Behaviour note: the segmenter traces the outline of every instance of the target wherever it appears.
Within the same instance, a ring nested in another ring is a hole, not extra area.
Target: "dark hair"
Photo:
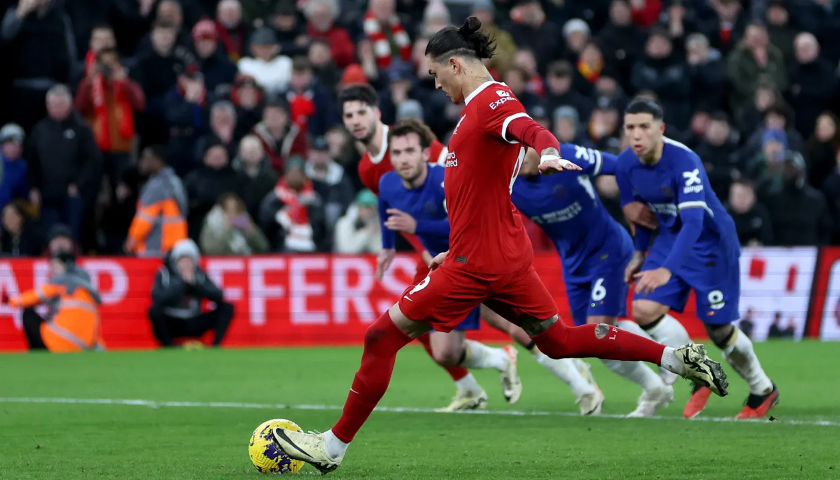
[[[548,66],[548,76],[554,76],[563,78],[572,77],[573,72],[573,68],[570,62],[565,60],[561,60],[552,62]]]
[[[156,158],[163,164],[167,164],[167,150],[165,146],[161,145],[149,145],[143,150],[152,156]]]
[[[793,112],[789,105],[783,101],[777,101],[769,106],[764,113],[764,119],[770,114],[775,114],[783,117],[787,121],[785,122],[790,122],[793,115]]]
[[[274,98],[269,100],[265,103],[264,110],[270,108],[277,108],[281,109],[289,115],[289,108],[288,104],[284,99],[280,98]]]
[[[664,117],[664,113],[662,108],[658,103],[646,98],[640,98],[636,97],[630,102],[625,109],[625,114],[642,114],[644,113],[651,114],[655,120],[662,120]]]
[[[218,199],[217,204],[224,208],[224,204],[228,201],[232,200],[232,201],[236,202],[237,206],[240,210],[240,213],[247,212],[247,210],[243,201],[236,193],[230,192],[224,192]]]
[[[296,56],[293,60],[292,66],[292,70],[297,73],[310,72],[312,71],[312,67],[310,62],[308,58],[304,56]]]
[[[429,127],[416,118],[407,118],[399,121],[392,127],[389,129],[388,136],[388,143],[391,144],[394,137],[402,137],[413,133],[418,135],[421,147],[425,149],[430,147],[435,138]]]
[[[710,117],[710,121],[715,121],[729,123],[729,118],[728,116],[725,112],[721,111],[715,111]]]
[[[479,59],[488,59],[493,57],[495,50],[495,41],[485,34],[480,32],[481,22],[477,17],[469,16],[460,28],[452,26],[445,27],[433,35],[425,49],[425,55],[430,55],[436,59],[445,56],[455,55],[460,56],[466,56]]]
[[[153,29],[165,29],[176,30],[179,28],[173,23],[161,20],[154,22]]]
[[[743,178],[739,178],[732,181],[731,185],[741,185],[754,189],[754,185],[749,179]]]
[[[375,89],[370,84],[356,84],[349,86],[340,92],[338,96],[338,104],[340,112],[343,114],[343,108],[345,103],[353,101],[359,101],[371,107],[379,108],[379,97]]]
[[[97,23],[91,28],[91,32],[95,31],[96,30],[108,30],[114,33],[113,28],[110,24],[99,22],[101,23]]]
[[[118,56],[119,54],[117,49],[113,47],[105,47],[97,52],[96,55],[96,59],[101,62],[102,57],[108,54],[112,54]]]

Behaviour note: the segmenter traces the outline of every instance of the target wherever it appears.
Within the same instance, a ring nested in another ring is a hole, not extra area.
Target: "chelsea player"
[[[622,274],[633,254],[633,241],[624,228],[612,218],[603,206],[591,182],[598,175],[615,175],[616,159],[614,155],[571,144],[561,144],[561,157],[582,166],[582,171],[569,171],[549,176],[540,175],[538,169],[539,154],[529,149],[519,175],[513,186],[512,199],[517,209],[541,228],[552,240],[560,256],[567,296],[575,325],[607,323],[646,337],[644,331],[633,321],[617,319],[626,315],[628,287]],[[668,405],[673,399],[673,388],[644,363],[603,360],[604,364],[613,372],[639,385],[643,390],[637,408],[627,416],[634,417],[652,417],[657,409]]]
[[[703,323],[710,338],[723,352],[725,358],[750,386],[750,394],[743,409],[735,418],[762,418],[778,401],[778,391],[761,366],[749,338],[732,324],[739,319],[740,274],[739,269],[740,246],[733,221],[711,189],[702,161],[689,147],[664,137],[663,109],[652,100],[636,98],[626,107],[624,118],[625,134],[631,146],[619,155],[616,175],[623,207],[640,200],[651,208],[659,224],[658,235],[651,245],[652,230],[636,225],[635,253],[625,270],[626,280],[635,279],[634,317],[654,339],[668,345],[680,345],[691,341],[679,322],[670,322],[666,329],[661,324],[670,308],[682,312],[691,289],[695,291],[698,316]],[[684,412],[686,419],[698,415],[705,407],[710,391],[705,387],[696,387]]]
[[[394,170],[382,176],[379,187],[379,207],[382,224],[382,237],[383,249],[379,254],[376,273],[379,279],[389,267],[395,255],[394,243],[397,230],[415,234],[433,256],[448,250],[450,226],[445,204],[444,181],[445,166],[427,163],[432,139],[427,129],[417,127],[417,123],[399,122],[388,133],[388,143]],[[516,349],[511,346],[503,348],[493,348],[465,338],[465,331],[479,329],[481,316],[493,327],[508,333],[529,350],[537,361],[558,377],[577,388],[578,403],[583,414],[599,414],[603,397],[592,379],[587,363],[570,359],[554,360],[539,351],[525,332],[485,307],[473,310],[455,330],[449,333],[434,333],[431,338],[433,357],[440,364],[446,366],[463,366],[469,368],[494,368],[500,371],[504,395],[510,404],[518,400],[522,389],[516,368]],[[487,400],[486,392],[476,384],[465,388],[459,385],[458,392],[446,411],[483,408]]]

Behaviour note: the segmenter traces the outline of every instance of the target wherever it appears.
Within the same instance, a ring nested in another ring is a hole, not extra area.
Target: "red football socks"
[[[454,382],[466,377],[469,373],[469,369],[462,367],[446,367],[442,366],[449,374]],[[421,343],[429,356],[434,359],[432,352],[430,340],[430,334],[427,333],[417,338],[417,341]]]
[[[644,337],[604,324],[589,324],[577,327],[570,327],[564,324],[562,320],[558,321],[544,332],[532,337],[540,351],[551,358],[584,358],[591,357],[608,360],[631,361],[642,361],[660,365],[665,346]]]
[[[366,331],[361,365],[355,376],[341,416],[332,431],[340,441],[350,443],[358,431],[366,421],[388,388],[398,351],[413,339],[398,328],[391,319],[388,312],[384,312]]]

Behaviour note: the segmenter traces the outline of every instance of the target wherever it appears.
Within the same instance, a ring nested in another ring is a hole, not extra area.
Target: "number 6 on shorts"
[[[602,300],[607,296],[607,291],[603,284],[604,278],[598,278],[594,283],[592,289],[591,296],[592,300],[597,302]]]

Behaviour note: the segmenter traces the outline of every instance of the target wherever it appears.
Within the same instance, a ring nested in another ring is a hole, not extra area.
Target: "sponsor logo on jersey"
[[[509,92],[502,90],[496,90],[497,95],[501,98],[507,97],[511,97],[510,96]]]
[[[576,201],[574,203],[560,210],[555,211],[542,214],[542,215],[534,217],[531,220],[538,224],[550,224],[562,222],[570,220],[576,217],[583,210],[581,204]]]
[[[451,167],[457,167],[458,165],[458,160],[454,151],[451,151],[447,154],[446,159],[444,165],[446,168]]]
[[[674,216],[675,218],[678,214],[678,209],[676,204],[672,203],[653,203],[649,205],[654,214]]]
[[[683,172],[683,177],[685,180],[685,185],[682,192],[686,194],[691,193],[698,193],[702,191],[703,187],[702,182],[700,178],[700,173],[699,169],[694,169],[693,171]]]
[[[490,103],[489,106],[491,110],[494,110],[505,103],[510,101],[514,101],[518,100],[515,97],[511,96],[509,92],[502,90],[496,90],[497,95],[501,98],[500,99]]]

